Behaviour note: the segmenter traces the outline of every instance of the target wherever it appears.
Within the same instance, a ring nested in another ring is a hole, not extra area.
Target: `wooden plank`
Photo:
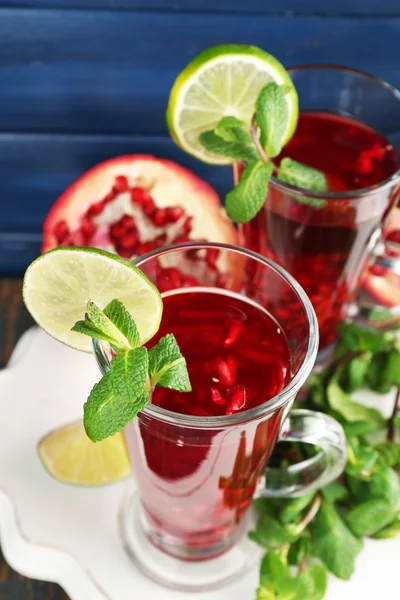
[[[119,10],[133,10],[137,9],[152,10],[163,10],[175,12],[183,12],[194,11],[203,12],[208,11],[213,13],[218,12],[233,13],[231,12],[273,14],[305,14],[310,15],[315,14],[336,15],[340,14],[353,15],[387,15],[400,14],[400,6],[397,0],[338,0],[329,3],[318,0],[273,0],[220,0],[216,4],[215,0],[0,0],[0,6],[25,7],[70,8]]]
[[[29,262],[39,254],[40,250],[42,223],[50,207],[62,191],[80,175],[92,166],[110,157],[132,153],[149,153],[176,161],[189,168],[208,181],[223,195],[228,191],[231,185],[231,173],[229,168],[213,167],[200,162],[190,157],[179,149],[168,137],[113,136],[23,135],[4,135],[0,136],[0,177],[2,193],[0,204],[0,274],[21,274]]]
[[[177,74],[200,50],[214,44],[234,41],[254,44],[273,51],[286,65],[310,62],[335,62],[366,70],[399,85],[398,44],[400,37],[400,18],[366,19],[307,17],[290,18],[232,14],[182,14],[147,12],[124,12],[73,10],[36,10],[2,9],[0,13],[0,131],[135,133],[166,133],[164,114],[170,88]]]

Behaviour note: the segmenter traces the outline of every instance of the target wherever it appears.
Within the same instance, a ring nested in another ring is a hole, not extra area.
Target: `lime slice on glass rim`
[[[123,303],[134,319],[140,334],[141,343],[145,343],[158,331],[162,314],[162,300],[159,292],[140,270],[127,260],[105,251],[86,247],[61,247],[43,254],[30,264],[25,274],[23,284],[23,298],[27,308],[38,325],[57,340],[74,348],[86,352],[91,352],[91,341],[89,337],[70,330],[77,321],[84,318],[87,302],[92,299],[102,310],[112,299],[117,298]]]
[[[284,140],[284,146],[293,135],[298,119],[298,100],[295,88],[286,70],[278,60],[268,53],[254,46],[238,44],[226,44],[208,48],[195,57],[178,76],[171,90],[166,115],[167,125],[173,138],[182,149],[202,161],[217,165],[230,164],[232,159],[211,153],[201,146],[199,139],[200,133],[214,128],[223,116],[233,116],[249,124],[254,113],[256,100],[260,89],[271,81],[290,88],[286,96],[289,112],[288,128]]]
[[[118,433],[111,437],[96,443],[92,442],[87,436],[82,423],[78,422],[56,429],[44,437],[38,444],[38,454],[42,463],[51,476],[62,483],[85,486],[97,486],[115,482],[128,477],[131,471],[124,437],[122,433]]]

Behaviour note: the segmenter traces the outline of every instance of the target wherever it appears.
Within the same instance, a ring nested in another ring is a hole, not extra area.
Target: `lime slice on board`
[[[57,480],[64,483],[86,486],[96,486],[118,481],[127,477],[130,473],[130,466],[124,437],[122,433],[118,433],[111,437],[96,443],[92,442],[87,436],[82,423],[74,423],[62,427],[48,434],[39,442],[38,449],[39,456],[46,470]]]
[[[123,303],[134,319],[140,334],[141,343],[148,341],[158,330],[162,314],[162,299],[157,289],[140,270],[127,260],[105,251],[92,248],[78,247],[61,247],[45,253],[31,263],[25,274],[23,284],[23,296],[26,306],[38,325],[54,338],[78,350],[91,352],[91,339],[85,335],[71,331],[73,325],[84,317],[88,300],[93,300],[102,310],[112,299],[117,298]]]
[[[199,141],[199,135],[206,130],[213,129],[223,116],[234,116],[249,124],[254,113],[256,100],[260,89],[270,82],[288,86],[290,91],[286,94],[289,112],[289,121],[284,144],[288,142],[295,130],[298,119],[298,100],[295,88],[287,72],[281,63],[270,54],[254,46],[235,44],[226,44],[208,48],[195,57],[178,76],[171,90],[166,115],[167,125],[173,138],[182,149],[199,159],[210,164],[230,164],[232,159],[213,154],[202,147]]]

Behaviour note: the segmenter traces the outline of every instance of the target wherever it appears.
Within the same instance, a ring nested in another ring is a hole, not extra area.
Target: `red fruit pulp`
[[[370,250],[369,243],[390,203],[389,189],[368,193],[356,199],[328,200],[318,209],[299,202],[294,196],[272,185],[262,211],[249,223],[242,226],[242,240],[244,245],[276,261],[291,273],[306,291],[317,313],[320,331],[320,349],[327,347],[335,340],[339,323],[346,315],[349,307],[361,285],[365,272],[364,266]],[[278,160],[286,156],[323,171],[327,176],[329,191],[349,191],[368,187],[380,183],[395,173],[399,166],[394,149],[383,136],[367,126],[346,117],[325,113],[305,113],[300,114],[299,122],[294,136],[284,149]]]
[[[258,482],[275,443],[283,419],[283,412],[281,408],[270,416],[225,429],[219,428],[200,429],[175,425],[141,414],[125,429],[130,455],[151,537],[155,543],[161,545],[159,540],[167,536],[173,546],[182,546],[195,550],[195,559],[208,558],[224,551],[234,540]],[[164,312],[160,330],[149,346],[167,333],[173,333],[187,362],[192,388],[189,394],[158,387],[153,394],[153,404],[176,413],[205,417],[227,415],[245,411],[266,402],[284,389],[290,378],[290,358],[288,344],[282,331],[275,321],[258,306],[226,292],[178,290],[164,294]]]

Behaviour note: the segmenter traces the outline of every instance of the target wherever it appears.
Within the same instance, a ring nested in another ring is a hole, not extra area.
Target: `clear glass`
[[[254,496],[294,497],[326,484],[341,473],[347,457],[343,431],[337,422],[323,415],[309,411],[294,411],[287,417],[296,395],[313,367],[318,345],[318,333],[315,313],[305,293],[290,275],[270,261],[250,251],[218,244],[189,243],[165,248],[138,258],[135,263],[161,291],[166,300],[168,294],[207,293],[207,301],[216,294],[244,300],[270,317],[286,339],[289,350],[286,381],[280,393],[270,398],[264,390],[251,410],[220,416],[196,416],[174,412],[151,403],[125,428],[125,435],[137,488],[137,497],[127,499],[121,513],[121,530],[126,548],[140,568],[149,576],[167,586],[190,590],[211,588],[226,583],[246,571],[259,554],[259,548],[244,536],[251,519],[250,503]],[[286,469],[266,469],[267,462],[279,437],[317,445],[321,450],[313,459]],[[95,356],[103,374],[108,370],[109,358],[103,344],[94,341]],[[201,308],[188,327],[205,328]],[[287,301],[292,310],[284,314],[279,309]],[[204,313],[209,314],[210,306],[204,302]],[[274,347],[264,352],[274,353]],[[265,389],[270,385],[266,378]]]
[[[348,119],[348,128],[353,127],[351,135],[369,135],[382,142],[381,134],[390,143],[394,164],[390,176],[376,184],[350,191],[351,184],[342,186],[343,191],[320,193],[305,191],[272,178],[264,207],[254,219],[240,228],[241,242],[244,246],[258,252],[282,265],[302,286],[311,300],[318,318],[320,334],[320,358],[327,355],[335,340],[340,322],[350,314],[369,267],[375,262],[375,252],[385,254],[385,246],[377,242],[382,240],[382,232],[391,210],[398,201],[400,173],[396,168],[396,156],[400,159],[400,92],[384,82],[359,71],[328,65],[305,65],[288,70],[298,91],[301,114],[316,119],[321,113],[330,114],[333,125],[337,116]],[[369,181],[366,171],[377,177],[375,158],[366,157],[358,166],[361,180]],[[332,161],[345,177],[348,169],[356,166],[347,160],[344,147],[342,155],[332,156]],[[304,136],[309,135],[309,145],[321,130],[305,130]],[[297,160],[302,160],[299,141],[298,156],[291,156]],[[380,271],[381,276],[391,276],[387,271]],[[324,157],[314,155],[314,159],[323,161]],[[393,269],[393,261],[385,267]],[[290,145],[287,152],[290,157]]]

